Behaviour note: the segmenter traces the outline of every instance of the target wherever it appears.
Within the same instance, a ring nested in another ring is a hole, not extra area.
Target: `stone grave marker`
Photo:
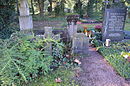
[[[45,32],[43,37],[47,38],[48,39],[52,39],[58,41],[62,40],[61,39],[61,38],[60,34],[53,34],[52,31],[52,27],[44,27],[44,32]],[[45,51],[49,53],[47,54],[52,54],[52,47],[53,49],[52,44],[51,42],[48,42],[46,46]]]
[[[20,0],[19,12],[20,14],[19,18],[20,30],[29,30],[33,28],[33,25],[32,16],[30,16],[29,8],[28,3],[28,1],[26,0]]]
[[[79,15],[71,15],[67,16],[68,27],[67,30],[69,34],[70,38],[73,38],[74,34],[78,33],[77,32],[77,24],[76,24],[79,18]]]
[[[106,39],[110,39],[112,41],[120,41],[124,39],[124,28],[126,16],[127,9],[125,8],[111,8],[107,9],[106,7],[105,12],[103,24],[102,36],[102,40],[105,41]]]
[[[82,33],[78,33],[74,35],[72,42],[72,53],[75,54],[84,54],[84,55],[88,54],[88,52],[89,40],[87,36],[84,36],[86,35]]]

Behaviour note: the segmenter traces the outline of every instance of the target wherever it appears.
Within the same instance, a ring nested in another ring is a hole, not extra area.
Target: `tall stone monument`
[[[74,34],[78,33],[77,32],[77,24],[76,24],[79,18],[79,15],[70,15],[68,16],[67,17],[68,26],[67,30],[71,39],[73,38]]]
[[[32,16],[30,16],[29,8],[28,3],[28,1],[26,0],[20,0],[19,13],[20,13],[19,20],[20,30],[29,30],[33,28],[33,25]]]
[[[105,9],[104,18],[103,25],[102,36],[102,40],[105,41],[107,39],[109,39],[113,41],[120,41],[124,39],[124,29],[125,21],[126,17],[127,9],[126,7],[111,6],[113,7],[107,8]],[[115,3],[119,3],[120,5],[119,1],[121,0],[115,0]]]

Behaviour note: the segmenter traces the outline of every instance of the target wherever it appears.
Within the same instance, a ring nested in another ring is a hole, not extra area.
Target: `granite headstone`
[[[124,28],[126,16],[127,9],[121,8],[108,8],[110,9],[105,9],[104,21],[103,22],[102,36],[102,40],[105,41],[107,39],[109,39],[113,41],[120,41],[124,39]]]

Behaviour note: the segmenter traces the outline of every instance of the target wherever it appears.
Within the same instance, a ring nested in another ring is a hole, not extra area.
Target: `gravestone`
[[[124,28],[126,16],[127,9],[125,8],[111,8],[107,9],[106,7],[105,12],[103,24],[102,36],[102,40],[105,41],[106,39],[110,39],[112,41],[120,41],[124,39]]]
[[[54,35],[59,34],[60,34],[61,41],[65,43],[67,43],[69,39],[69,36],[66,28],[63,30],[58,30],[60,29],[57,30],[55,29],[52,31]]]
[[[52,38],[52,27],[44,27],[45,33],[44,34],[46,38]]]
[[[77,22],[79,19],[79,15],[71,15],[67,16],[68,27],[67,30],[70,37],[72,39],[75,33],[76,35],[77,31]]]
[[[56,35],[52,33],[52,27],[44,27],[44,33],[45,31],[44,36],[45,38],[50,39],[50,40],[51,41],[47,42],[45,50],[48,54],[52,55],[52,50],[53,46],[52,45],[52,41],[51,40],[59,41],[60,41],[61,37],[60,38],[60,34],[56,34]]]
[[[88,52],[89,40],[87,36],[84,36],[86,35],[82,33],[78,33],[74,35],[72,42],[72,53],[75,54],[81,54],[85,55],[89,53]]]
[[[19,12],[20,14],[19,18],[20,30],[29,30],[33,28],[33,25],[32,16],[30,16],[28,3],[27,0],[20,0]]]

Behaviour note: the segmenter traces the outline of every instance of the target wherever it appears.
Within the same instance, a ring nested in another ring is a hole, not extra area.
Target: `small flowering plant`
[[[122,56],[126,59],[127,59],[128,62],[130,62],[130,52],[121,52],[121,56]]]
[[[95,28],[96,31],[101,32],[102,26],[100,25],[96,25]]]

